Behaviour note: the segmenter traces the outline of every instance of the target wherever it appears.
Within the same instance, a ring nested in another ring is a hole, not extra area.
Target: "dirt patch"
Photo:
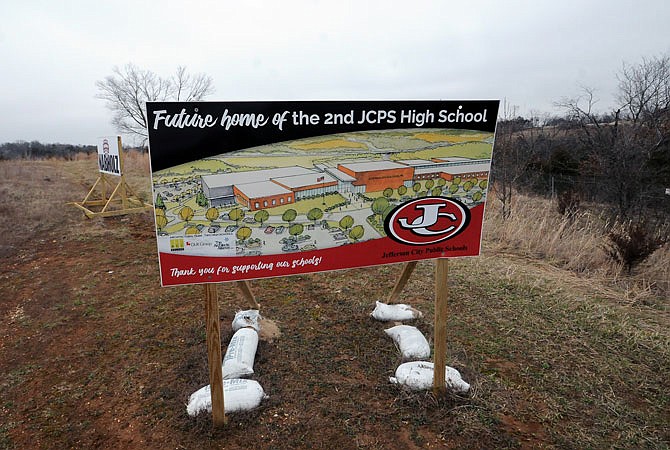
[[[268,318],[262,317],[259,321],[259,328],[260,326],[259,335],[259,339],[266,342],[271,343],[282,335],[279,327],[276,322]]]

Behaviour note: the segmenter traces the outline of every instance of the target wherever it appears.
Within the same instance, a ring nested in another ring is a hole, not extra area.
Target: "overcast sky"
[[[638,63],[641,59],[670,53],[670,0],[434,1],[269,1],[137,1],[59,1],[5,0],[0,3],[0,142],[27,140],[95,145],[97,137],[116,134],[104,102],[96,98],[95,82],[112,73],[113,67],[130,63],[168,77],[181,64],[193,72],[204,72],[213,78],[216,91],[208,100],[354,99],[505,99],[525,114],[532,112],[559,113],[553,104],[562,98],[578,96],[581,86],[595,87],[601,111],[613,107],[618,74],[623,62]]]

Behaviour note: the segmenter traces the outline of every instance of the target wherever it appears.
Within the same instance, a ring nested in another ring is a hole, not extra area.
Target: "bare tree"
[[[492,190],[501,204],[503,218],[508,218],[511,213],[512,196],[515,189],[518,189],[520,180],[528,177],[531,164],[543,144],[549,144],[550,140],[546,139],[545,132],[541,122],[537,117],[530,119],[524,118],[518,115],[516,106],[511,106],[504,100],[500,118],[497,125],[491,173]]]
[[[148,136],[147,131],[146,102],[151,101],[198,101],[209,95],[214,91],[212,78],[202,73],[194,74],[189,74],[185,67],[179,66],[172,77],[164,78],[148,70],[141,69],[132,64],[127,64],[123,69],[117,67],[113,68],[113,74],[96,83],[99,92],[96,97],[105,101],[108,107],[113,113],[112,123],[120,133],[133,135],[141,138],[144,144]]]
[[[661,191],[663,184],[670,183],[668,168],[670,161],[670,58],[666,57],[645,59],[638,65],[624,64],[619,76],[618,108],[610,115],[599,115],[594,108],[597,101],[593,89],[583,88],[583,94],[577,98],[564,100],[557,104],[565,109],[571,122],[576,124],[577,136],[587,152],[587,164],[582,167],[582,175],[597,175],[609,200],[615,202],[617,215],[624,218],[640,212],[647,198],[656,190]]]

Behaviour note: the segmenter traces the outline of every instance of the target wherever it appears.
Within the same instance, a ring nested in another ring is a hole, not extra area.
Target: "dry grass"
[[[615,285],[624,292],[623,302],[651,302],[667,308],[666,304],[657,300],[670,297],[670,245],[666,244],[628,274],[609,257],[605,249],[608,231],[615,225],[603,214],[599,213],[598,205],[582,205],[582,210],[571,220],[559,214],[554,201],[523,195],[515,195],[511,218],[503,219],[495,202],[490,202],[487,207],[484,235],[487,246],[498,252],[508,252],[542,260],[558,268],[571,272],[591,281],[598,280],[603,286]]]

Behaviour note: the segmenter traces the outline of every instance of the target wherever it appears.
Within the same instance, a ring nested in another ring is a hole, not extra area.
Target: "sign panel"
[[[277,102],[147,102],[149,141],[161,279],[163,286],[241,280],[333,270],[442,257],[474,256],[480,253],[481,232],[499,101],[299,101]]]
[[[99,138],[97,146],[99,172],[120,176],[121,174],[121,168],[119,150],[120,137],[115,136],[103,137]]]

